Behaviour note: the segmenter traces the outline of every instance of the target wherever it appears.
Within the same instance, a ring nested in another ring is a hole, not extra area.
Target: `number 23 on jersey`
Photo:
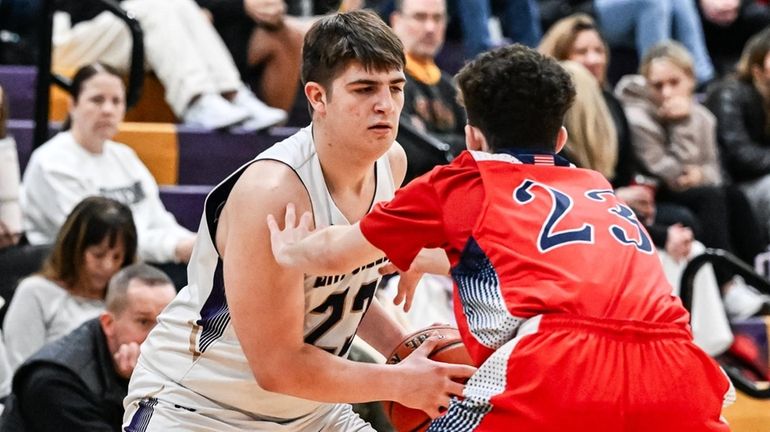
[[[537,239],[537,248],[542,253],[546,253],[556,248],[569,245],[582,243],[593,244],[595,240],[595,233],[597,229],[607,229],[612,239],[626,246],[633,247],[644,253],[651,254],[654,248],[647,234],[631,209],[617,201],[612,190],[607,189],[586,191],[583,195],[575,198],[566,193],[546,184],[527,179],[514,189],[513,200],[518,204],[525,206],[537,199],[550,199],[551,203],[550,210],[542,224]],[[597,227],[589,223],[584,223],[578,227],[567,227],[562,223],[573,209],[577,200],[588,200],[580,205],[596,205],[599,211],[603,206],[609,214],[616,216],[616,223],[611,223],[606,227]],[[542,190],[536,194],[535,190]]]

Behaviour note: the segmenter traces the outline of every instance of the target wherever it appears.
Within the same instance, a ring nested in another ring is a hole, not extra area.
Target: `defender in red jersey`
[[[466,139],[469,150],[447,166],[437,168],[398,191],[391,202],[378,206],[357,225],[327,228],[307,236],[307,215],[296,225],[293,212],[287,212],[284,231],[269,217],[274,253],[280,263],[290,266],[308,266],[321,274],[333,274],[385,254],[399,269],[449,271],[455,282],[455,312],[464,341],[479,369],[466,385],[463,399],[453,399],[446,413],[432,422],[429,431],[501,431],[506,430],[569,431],[729,431],[720,416],[723,404],[734,397],[731,384],[715,362],[693,344],[688,315],[665,278],[651,240],[630,209],[616,198],[609,184],[599,173],[576,168],[556,154],[566,143],[567,132],[560,124],[575,95],[569,75],[554,61],[518,44],[484,54],[462,69],[457,78],[468,115]],[[449,261],[432,259],[437,255],[423,248],[441,248]]]

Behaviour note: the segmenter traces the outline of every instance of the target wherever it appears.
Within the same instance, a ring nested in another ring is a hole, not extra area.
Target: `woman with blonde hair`
[[[635,152],[645,172],[659,180],[658,200],[683,205],[691,210],[702,224],[702,230],[695,236],[708,247],[719,248],[736,252],[744,261],[752,262],[755,255],[763,250],[765,243],[746,199],[738,189],[727,187],[722,174],[716,139],[716,121],[713,115],[694,98],[696,79],[693,59],[685,47],[674,41],[666,41],[652,47],[645,55],[640,66],[640,75],[626,76],[617,85],[616,94],[623,101],[632,131]]]
[[[579,63],[571,61],[563,61],[562,65],[571,75],[576,91],[575,102],[567,112],[565,119],[565,125],[569,133],[568,141],[562,153],[570,160],[578,166],[595,170],[609,179],[615,178],[615,167],[618,159],[617,134],[610,112],[605,102],[600,88],[597,82],[588,70]]]
[[[601,145],[608,147],[614,145],[615,149],[605,148],[605,152],[616,154],[616,163],[612,170],[598,170],[605,174],[611,171],[612,175],[607,177],[615,188],[627,186],[633,182],[637,172],[637,163],[633,155],[628,122],[621,104],[609,89],[606,83],[606,73],[609,60],[609,50],[594,20],[588,14],[574,14],[556,22],[543,37],[538,49],[542,53],[553,57],[560,61],[573,61],[580,64],[592,75],[599,90],[611,119],[615,134],[615,139],[602,143],[593,143],[594,146]],[[572,161],[578,165],[582,166],[579,161]]]

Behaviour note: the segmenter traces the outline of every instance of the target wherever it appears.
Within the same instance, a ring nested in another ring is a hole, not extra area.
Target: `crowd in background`
[[[276,0],[122,0],[119,5],[138,19],[144,33],[145,63],[164,86],[166,101],[180,123],[206,130],[260,131],[275,125],[301,126],[306,105],[299,80],[302,38],[316,17],[335,11],[370,7],[379,13],[405,45],[407,83],[398,139],[408,155],[406,182],[457,156],[465,147],[465,115],[452,79],[456,64],[496,46],[520,42],[558,59],[571,74],[577,90],[576,102],[564,120],[570,136],[562,154],[578,167],[593,169],[605,176],[651,235],[675,287],[687,262],[706,248],[722,248],[750,264],[767,250],[770,224],[770,4],[761,0],[352,0],[337,1]],[[6,299],[0,355],[0,397],[14,393],[2,431],[32,418],[23,401],[45,393],[53,372],[78,375],[54,360],[61,338],[95,338],[94,352],[108,358],[144,340],[141,335],[117,344],[112,322],[127,308],[110,297],[113,276],[135,266],[134,261],[149,262],[173,277],[168,280],[148,269],[115,283],[122,297],[135,276],[149,285],[185,285],[184,265],[190,260],[195,234],[180,226],[160,200],[156,181],[133,150],[113,139],[126,112],[124,77],[131,49],[129,30],[104,6],[84,0],[55,0],[52,67],[72,77],[69,119],[56,136],[35,150],[21,177],[10,134],[6,133],[7,97],[0,89],[0,259],[42,263],[40,269],[1,293]],[[725,268],[710,268],[699,280],[712,299],[693,306],[710,311],[694,324],[696,341],[712,355],[724,351],[732,341],[726,320],[770,313],[768,299]],[[30,63],[39,34],[35,31],[42,4],[41,0],[3,0],[0,4],[4,62]],[[411,314],[401,318],[415,328],[452,320],[450,279],[433,275],[425,278]],[[100,403],[82,395],[108,384],[90,375],[75,393],[96,413]],[[143,293],[158,300],[156,310],[145,312],[148,328],[170,297],[163,290]],[[117,377],[106,374],[119,395],[127,369],[115,364]],[[398,279],[391,279],[377,295],[391,294]],[[31,373],[42,363],[48,375]],[[725,310],[715,306],[724,297]],[[60,409],[83,408],[75,404]]]

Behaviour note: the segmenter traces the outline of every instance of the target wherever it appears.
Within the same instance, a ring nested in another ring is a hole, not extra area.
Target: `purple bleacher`
[[[203,210],[203,206],[207,195],[213,187],[210,186],[184,185],[186,186],[160,186],[159,191],[160,197],[166,209],[174,215],[178,223],[193,232],[197,232]]]
[[[284,139],[296,132],[297,128],[272,128],[267,132],[255,133],[240,133],[208,132],[197,129],[179,125],[177,131],[179,146],[179,170],[178,185],[215,185],[222,181],[235,170],[275,143]]]
[[[732,321],[731,326],[734,334],[745,336],[755,343],[758,350],[759,359],[759,363],[767,366],[770,353],[770,342],[768,339],[768,327],[764,317],[753,317],[745,319]]]
[[[268,131],[257,133],[229,133],[204,130],[178,125],[177,130],[179,149],[179,171],[177,185],[216,185],[239,167],[275,143],[297,132],[297,128],[279,127],[272,128]],[[21,171],[25,169],[31,155],[33,146],[34,122],[30,120],[8,120],[8,131],[16,139]],[[52,135],[56,133],[60,125],[52,124],[51,131]]]
[[[34,122],[31,120],[16,120],[12,119],[7,122],[8,133],[13,136],[16,142],[21,172],[23,172],[28,162],[32,151],[34,135]]]
[[[9,98],[10,114],[10,118],[15,119],[32,119],[34,116],[35,102],[35,92],[37,72],[35,67],[31,66],[12,66],[4,65],[0,67],[0,84],[7,93]]]

